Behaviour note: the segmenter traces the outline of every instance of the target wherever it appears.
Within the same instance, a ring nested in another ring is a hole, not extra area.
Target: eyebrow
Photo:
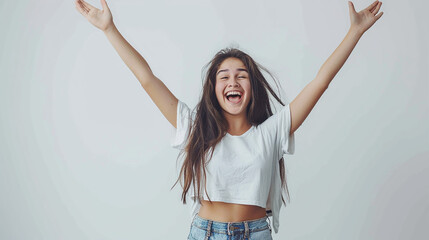
[[[230,70],[228,69],[221,69],[223,70],[219,70],[216,75],[217,75],[222,72],[226,72]],[[238,71],[244,71],[248,73],[248,70],[244,68],[237,68]]]

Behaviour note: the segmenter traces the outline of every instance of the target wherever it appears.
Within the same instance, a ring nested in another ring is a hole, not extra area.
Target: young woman
[[[360,12],[356,12],[352,2],[348,3],[351,24],[348,33],[338,47],[322,66],[316,76],[298,95],[290,104],[284,105],[266,81],[260,70],[268,71],[257,63],[248,55],[242,51],[232,48],[223,49],[217,53],[211,61],[206,76],[201,99],[194,111],[174,96],[159,78],[155,76],[145,60],[122,36],[114,24],[110,10],[105,0],[101,0],[102,11],[82,0],[76,0],[76,9],[93,25],[103,31],[122,59],[131,70],[159,109],[176,130],[171,145],[185,154],[178,180],[183,178],[182,200],[185,204],[188,196],[192,198],[192,222],[188,239],[265,239],[272,239],[270,222],[268,217],[272,215],[274,232],[278,233],[280,208],[284,200],[280,190],[286,186],[284,171],[283,154],[294,154],[294,132],[301,125],[344,63],[363,34],[382,16],[383,12],[377,14],[381,6],[381,2],[376,1]],[[269,103],[268,92],[283,105],[281,110],[273,114]]]

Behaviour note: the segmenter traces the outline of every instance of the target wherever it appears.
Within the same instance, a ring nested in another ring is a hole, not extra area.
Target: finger
[[[371,10],[370,8],[370,12],[372,12],[373,13],[381,3],[382,2],[378,2]]]
[[[82,15],[86,16],[88,13],[87,9],[82,5],[84,4],[81,4],[79,0],[77,0],[75,3],[76,8]]]
[[[89,11],[89,9],[85,6],[81,0],[77,0],[76,3],[76,4],[83,12],[87,14]]]
[[[380,12],[379,14],[375,16],[375,21],[377,21],[383,14],[383,12]]]
[[[382,3],[380,2],[381,3],[377,4],[377,7],[372,11],[371,11],[375,16],[377,14],[380,8]]]
[[[83,0],[78,0],[82,2],[84,6],[88,9],[88,11],[92,10],[96,10],[97,8],[88,3]]]
[[[103,10],[106,10],[110,8],[108,6],[106,0],[100,0],[102,5]]]
[[[374,2],[365,9],[366,10],[370,11],[370,10],[374,8],[378,2],[378,0]]]
[[[350,0],[349,2],[349,10],[353,12],[356,12],[353,4]]]

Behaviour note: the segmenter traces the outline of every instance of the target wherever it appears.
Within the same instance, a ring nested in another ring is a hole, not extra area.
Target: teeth
[[[228,96],[233,95],[237,95],[241,96],[241,93],[237,91],[232,91],[230,92],[229,92],[225,95]]]

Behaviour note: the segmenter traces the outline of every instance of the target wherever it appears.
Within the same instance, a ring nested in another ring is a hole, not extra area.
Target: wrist
[[[355,27],[351,26],[349,29],[348,33],[359,38],[363,35],[364,32],[361,30]]]
[[[106,34],[108,34],[116,30],[116,27],[113,23],[107,27],[102,31]]]

